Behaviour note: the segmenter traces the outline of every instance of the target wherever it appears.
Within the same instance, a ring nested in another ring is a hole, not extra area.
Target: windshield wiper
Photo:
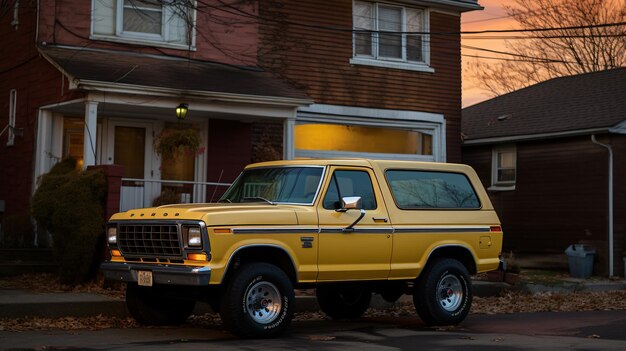
[[[220,203],[221,202],[232,203],[232,201],[230,199],[226,198],[225,199],[221,199],[216,202]]]
[[[243,197],[242,200],[245,201],[255,201],[259,200],[265,202],[266,202],[272,205],[275,205],[275,203],[265,198],[256,196],[254,197]]]

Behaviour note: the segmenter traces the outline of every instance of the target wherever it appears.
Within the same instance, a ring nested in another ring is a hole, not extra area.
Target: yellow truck
[[[126,301],[130,314],[142,324],[177,324],[185,321],[198,301],[206,301],[219,313],[226,328],[242,337],[270,337],[282,332],[290,325],[296,301],[293,289],[315,288],[320,309],[333,319],[358,318],[367,310],[373,293],[381,294],[386,301],[395,301],[404,294],[411,294],[419,317],[429,325],[459,324],[470,310],[472,295],[470,275],[501,268],[502,229],[497,215],[475,172],[469,166],[457,164],[354,159],[350,160],[296,160],[259,163],[248,166],[216,204],[182,204],[132,210],[112,216],[106,228],[111,259],[100,266],[107,280],[127,282]]]

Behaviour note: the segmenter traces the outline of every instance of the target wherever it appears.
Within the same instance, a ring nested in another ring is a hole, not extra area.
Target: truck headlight
[[[198,247],[202,246],[202,233],[199,227],[189,227],[188,230],[188,242],[187,242],[189,247]]]
[[[113,226],[107,228],[107,240],[109,244],[116,244],[117,242],[117,227]]]

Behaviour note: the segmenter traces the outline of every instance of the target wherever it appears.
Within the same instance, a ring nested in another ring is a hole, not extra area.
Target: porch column
[[[283,155],[284,159],[289,160],[294,159],[295,155],[295,126],[296,122],[295,118],[289,118],[285,120],[283,130],[284,130],[283,145],[284,150],[283,151]]]
[[[97,123],[97,110],[98,102],[90,101],[86,101],[85,104],[84,138],[83,155],[83,171],[89,166],[95,165],[96,159],[96,145]]]

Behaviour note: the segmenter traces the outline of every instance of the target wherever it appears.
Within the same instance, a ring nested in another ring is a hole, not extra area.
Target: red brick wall
[[[266,120],[266,121],[253,123],[251,127],[251,139],[253,147],[252,152],[252,162],[260,162],[278,160],[283,159],[283,122],[278,120],[278,122]]]
[[[97,165],[87,167],[87,170],[102,169],[103,172],[106,179],[106,191],[104,209],[104,220],[108,221],[111,216],[120,211],[120,204],[122,179],[124,168],[120,165]]]
[[[209,122],[209,131],[207,155],[207,181],[211,182],[232,183],[247,164],[251,163],[252,155],[251,132],[251,124],[238,121],[211,119]],[[226,189],[226,187],[207,187],[207,201],[217,201]]]
[[[39,56],[34,44],[35,38],[35,12],[34,1],[20,1],[19,26],[16,31],[10,24],[13,14],[0,18],[0,46],[2,50],[0,57],[0,131],[8,124],[9,104],[9,94],[11,89],[17,89],[16,127],[25,129],[23,137],[16,136],[14,146],[6,146],[7,134],[0,136],[0,199],[4,200],[6,205],[5,217],[25,214],[30,212],[30,198],[32,187],[32,182],[38,112],[39,107],[45,105],[75,98],[76,94],[67,91],[68,83],[57,70]]]
[[[242,13],[248,13],[254,16],[257,12],[256,2],[252,1],[229,0],[224,2],[231,3],[234,8],[230,8],[215,0],[202,1],[197,12],[196,46],[195,50],[160,48],[148,45],[139,45],[90,40],[92,0],[40,0],[41,8],[39,42],[43,42],[94,48],[108,48],[122,50],[139,51],[159,55],[164,54],[233,64],[256,65],[257,35],[258,30],[256,21]]]
[[[461,61],[460,56],[460,39],[458,35],[431,36],[431,65],[436,73],[430,73],[348,64],[352,54],[352,31],[337,31],[294,25],[294,23],[313,24],[330,27],[352,29],[352,0],[346,0],[328,2],[305,0],[301,1],[260,1],[260,16],[269,20],[263,21],[260,30],[262,46],[260,50],[260,64],[306,90],[316,103],[376,108],[420,111],[444,114],[447,125],[447,151],[448,161],[460,162]],[[458,32],[460,28],[460,17],[432,11],[430,18],[431,32]]]

